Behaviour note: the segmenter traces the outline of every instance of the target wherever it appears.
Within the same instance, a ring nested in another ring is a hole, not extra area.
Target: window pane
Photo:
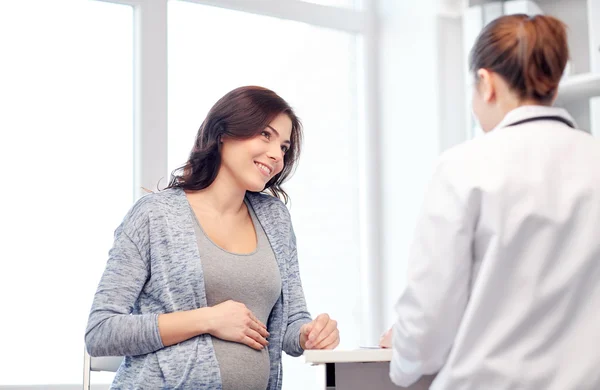
[[[286,187],[291,197],[291,212],[298,241],[299,258],[305,292],[309,309],[314,316],[322,312],[328,312],[339,321],[343,347],[357,347],[359,340],[359,262],[357,160],[358,105],[356,63],[356,35],[315,27],[305,24],[183,2],[170,2],[169,7],[169,166],[171,170],[184,163],[192,146],[196,132],[209,109],[226,92],[243,85],[260,85],[274,90],[292,105],[303,122],[305,130],[305,142],[299,168]],[[284,389],[299,389],[320,388],[319,368],[305,366],[302,358],[292,359],[284,357]]]
[[[105,264],[112,241],[112,233],[133,201],[133,111],[132,8],[128,6],[77,0],[30,0],[2,2],[0,6],[0,126],[0,174],[4,181],[0,211],[4,231],[9,232],[2,244],[2,260],[0,264],[0,294],[3,314],[0,329],[3,338],[0,356],[0,385],[53,384],[81,384],[82,378],[85,328],[94,293]]]

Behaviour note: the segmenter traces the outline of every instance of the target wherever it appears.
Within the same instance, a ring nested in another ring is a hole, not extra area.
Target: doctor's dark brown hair
[[[503,16],[489,23],[479,35],[470,53],[469,66],[474,75],[479,69],[486,69],[500,75],[518,95],[521,100],[530,99],[546,104],[551,102],[556,92],[564,70],[569,57],[566,28],[565,24],[554,17],[541,15],[531,16],[523,14],[516,14]]]
[[[210,110],[198,131],[194,145],[187,161],[184,165],[173,171],[167,188],[181,188],[185,190],[202,190],[211,185],[217,176],[221,162],[221,138],[226,137],[240,139],[248,139],[259,135],[275,117],[281,114],[287,115],[292,123],[292,127],[290,139],[291,145],[284,155],[284,166],[281,172],[272,178],[265,186],[264,190],[268,190],[275,196],[287,203],[289,198],[286,192],[282,189],[281,185],[293,172],[299,157],[302,139],[302,124],[288,103],[274,92],[266,88],[255,86],[244,86],[231,91],[218,100]]]

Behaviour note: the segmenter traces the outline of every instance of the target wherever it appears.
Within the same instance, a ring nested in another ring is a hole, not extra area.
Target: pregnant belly
[[[270,369],[270,361],[267,347],[260,351],[255,350],[243,344],[223,340],[213,337],[212,339],[217,359],[219,366],[224,390],[265,390],[267,387]]]

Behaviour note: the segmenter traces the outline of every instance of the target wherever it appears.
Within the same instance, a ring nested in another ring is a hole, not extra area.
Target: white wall
[[[438,15],[438,2],[433,0],[407,1],[381,0],[379,4],[380,28],[381,132],[382,214],[382,255],[383,323],[389,327],[395,319],[394,304],[405,286],[406,262],[423,194],[433,167],[433,163],[440,151],[463,140],[465,132],[463,74],[460,19]]]

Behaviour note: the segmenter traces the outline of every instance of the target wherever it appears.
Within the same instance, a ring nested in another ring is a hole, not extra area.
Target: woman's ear
[[[489,70],[481,68],[477,72],[477,87],[480,94],[482,98],[486,103],[490,103],[495,99],[496,95],[495,76]]]
[[[556,101],[558,97],[558,88],[555,89],[557,90],[555,90],[551,101],[551,105],[555,105],[554,104]]]

